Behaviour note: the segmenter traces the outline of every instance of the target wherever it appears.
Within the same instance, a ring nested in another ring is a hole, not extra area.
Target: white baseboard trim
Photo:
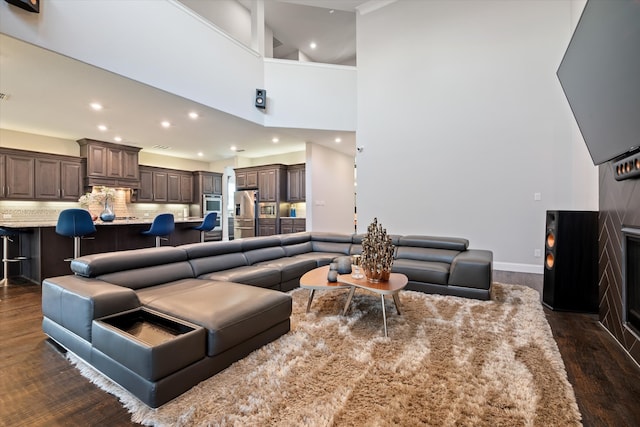
[[[526,264],[515,263],[501,262],[494,262],[493,265],[494,270],[506,271],[515,272],[537,274],[544,274],[544,266],[540,265]]]

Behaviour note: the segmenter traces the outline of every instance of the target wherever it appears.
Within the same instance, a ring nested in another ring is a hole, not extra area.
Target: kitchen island
[[[40,284],[44,278],[70,274],[70,263],[64,259],[73,257],[73,239],[57,234],[55,230],[57,221],[46,220],[42,221],[13,221],[0,223],[0,227],[21,231],[9,246],[9,257],[26,256],[26,260],[9,264],[9,277],[20,276],[27,280]],[[155,246],[155,237],[140,234],[151,226],[153,218],[128,218],[126,219],[117,219],[111,222],[95,221],[96,233],[81,240],[81,255],[143,248]],[[190,243],[200,242],[200,232],[192,228],[202,223],[202,218],[193,217],[185,218],[175,218],[175,230],[167,239],[162,241],[162,245],[175,246]]]

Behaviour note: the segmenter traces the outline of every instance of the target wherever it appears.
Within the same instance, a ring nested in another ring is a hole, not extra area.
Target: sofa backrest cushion
[[[77,275],[85,277],[95,277],[110,273],[182,262],[187,260],[187,254],[184,250],[173,247],[154,247],[141,249],[102,253],[88,255],[77,258],[71,261],[71,270]]]
[[[242,252],[242,241],[238,240],[233,240],[231,241],[215,241],[209,242],[188,244],[180,246],[181,249],[185,250],[189,259],[208,257],[217,255]]]
[[[243,253],[231,253],[218,255],[214,255],[209,257],[203,257],[192,259],[189,262],[192,266],[195,277],[198,277],[202,275],[248,265],[247,260]]]
[[[297,233],[284,234],[280,235],[281,243],[282,246],[285,246],[298,244],[308,242],[311,240],[311,232],[299,232]]]
[[[312,232],[311,236],[312,248],[313,252],[320,252],[341,253],[347,255],[349,255],[353,235],[349,234],[324,233],[318,232]]]
[[[193,270],[188,261],[178,262],[152,266],[109,273],[97,276],[97,279],[117,285],[130,288],[135,290],[147,287],[159,285],[171,282],[194,277]]]
[[[396,249],[395,259],[409,259],[413,260],[435,262],[452,263],[453,259],[461,252],[451,250],[441,249],[425,248],[405,246],[401,246]]]
[[[244,256],[245,256],[249,265],[255,264],[259,262],[272,260],[285,257],[286,255],[284,250],[280,245],[275,247],[268,247],[246,251],[244,252]]]
[[[264,236],[245,238],[240,240],[242,247],[242,251],[245,252],[256,249],[266,248],[273,247],[280,247],[281,243],[281,240],[279,236],[275,235],[276,236]]]
[[[307,241],[307,242],[283,246],[284,251],[286,256],[289,257],[297,255],[304,253],[313,252],[313,247],[311,241]]]
[[[463,251],[467,250],[469,243],[468,239],[458,238],[440,237],[415,235],[401,236],[396,246],[406,246],[427,248],[442,249],[458,251]]]

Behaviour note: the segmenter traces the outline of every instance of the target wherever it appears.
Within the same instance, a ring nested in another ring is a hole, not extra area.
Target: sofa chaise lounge
[[[255,350],[289,332],[292,298],[285,292],[297,287],[301,276],[311,269],[328,264],[337,257],[361,253],[362,235],[305,232],[301,233],[226,241],[95,254],[81,257],[71,261],[72,275],[44,279],[42,291],[43,330],[52,339],[128,390],[149,406],[158,407]],[[407,289],[482,299],[489,299],[492,274],[492,255],[490,251],[468,249],[467,239],[420,236],[393,236],[397,251],[392,271],[406,274],[409,280]]]

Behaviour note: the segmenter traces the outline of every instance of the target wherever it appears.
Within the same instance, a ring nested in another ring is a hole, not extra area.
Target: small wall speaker
[[[255,104],[257,108],[265,109],[266,107],[266,90],[262,89],[256,89]]]

